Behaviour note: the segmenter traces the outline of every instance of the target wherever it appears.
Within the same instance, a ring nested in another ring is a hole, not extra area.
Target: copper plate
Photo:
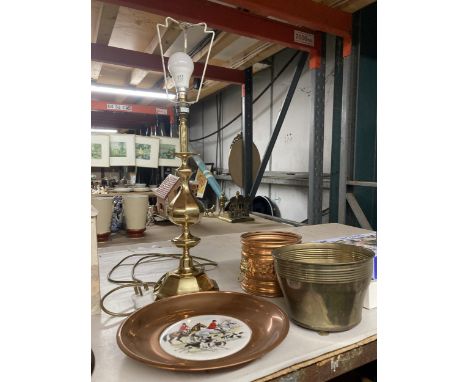
[[[179,371],[200,371],[227,368],[249,362],[262,356],[280,344],[287,334],[289,329],[289,321],[286,313],[274,304],[254,296],[235,292],[219,292],[211,291],[183,295],[166,298],[155,302],[142,308],[131,315],[122,323],[117,332],[117,342],[120,348],[127,356],[154,367]],[[167,353],[161,348],[159,339],[162,332],[171,325],[181,320],[200,315],[224,315],[239,319],[249,326],[252,332],[249,343],[240,351],[226,357],[210,360],[197,361],[178,358]]]

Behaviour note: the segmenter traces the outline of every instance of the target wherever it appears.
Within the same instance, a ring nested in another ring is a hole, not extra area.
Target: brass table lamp
[[[189,181],[192,171],[188,165],[188,161],[192,154],[189,150],[189,138],[188,123],[189,105],[199,100],[201,85],[198,91],[196,101],[190,103],[187,99],[190,78],[194,67],[192,60],[185,52],[187,48],[187,40],[186,36],[188,29],[200,25],[204,26],[205,33],[211,33],[212,37],[201,82],[203,85],[203,79],[208,61],[214,36],[214,31],[207,31],[206,23],[196,24],[182,23],[168,17],[165,25],[159,24],[157,26],[161,57],[163,58],[161,39],[160,26],[168,27],[168,21],[179,24],[184,33],[184,52],[177,52],[171,55],[168,62],[168,68],[175,85],[177,95],[176,102],[179,113],[179,124],[180,152],[175,155],[181,159],[182,164],[176,171],[181,180],[181,186],[177,194],[168,206],[168,216],[171,222],[181,227],[182,233],[171,241],[177,246],[183,250],[178,269],[167,273],[164,277],[157,292],[157,299],[178,295],[203,291],[219,290],[217,283],[208,277],[202,269],[195,268],[190,253],[190,249],[199,243],[200,239],[190,233],[190,226],[199,222],[200,218],[200,212],[199,207],[189,187]],[[167,82],[165,66],[163,60],[163,67],[167,93]]]

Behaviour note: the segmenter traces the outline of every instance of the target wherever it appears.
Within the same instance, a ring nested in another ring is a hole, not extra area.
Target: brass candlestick
[[[215,290],[219,290],[217,283],[208,277],[204,271],[194,267],[192,258],[190,254],[190,248],[195,246],[200,242],[200,238],[193,236],[190,232],[190,226],[199,222],[200,218],[200,211],[197,203],[189,187],[189,180],[192,172],[188,165],[188,161],[193,153],[189,152],[188,145],[188,118],[189,106],[186,100],[186,91],[181,91],[177,93],[178,98],[179,118],[179,132],[181,152],[175,154],[180,158],[182,162],[181,166],[177,169],[177,174],[181,180],[181,187],[177,194],[168,207],[168,214],[170,221],[182,227],[182,233],[171,241],[175,244],[175,246],[183,250],[178,269],[167,274],[159,289],[157,296],[158,299],[166,297],[203,291]]]

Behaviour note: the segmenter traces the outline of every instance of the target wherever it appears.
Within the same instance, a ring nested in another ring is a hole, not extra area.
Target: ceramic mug
[[[148,195],[125,195],[123,198],[123,210],[125,218],[127,232],[127,236],[134,238],[142,237],[146,228],[147,215],[149,203]]]
[[[104,242],[108,240],[111,232],[111,224],[113,209],[113,197],[109,196],[96,196],[92,198],[91,203],[98,211],[96,222],[96,229],[98,242]]]

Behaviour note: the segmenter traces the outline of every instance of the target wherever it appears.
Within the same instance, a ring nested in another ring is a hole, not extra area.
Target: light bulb
[[[172,54],[168,62],[168,69],[174,81],[175,85],[178,90],[188,90],[190,78],[194,69],[194,65],[192,59],[185,53],[181,52],[177,52]]]

